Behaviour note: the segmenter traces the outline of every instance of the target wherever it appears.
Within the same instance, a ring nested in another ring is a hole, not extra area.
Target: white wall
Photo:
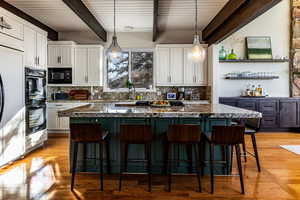
[[[213,66],[218,69],[218,75],[214,74],[214,77],[219,77],[217,91],[214,90],[215,96],[226,97],[240,96],[242,90],[244,90],[247,84],[251,83],[263,85],[269,93],[270,96],[277,97],[289,97],[289,63],[237,63],[233,64],[231,63],[217,63],[218,66]],[[275,59],[278,56],[289,56],[290,32],[290,0],[283,0],[283,1],[238,31],[215,47],[218,52],[222,45],[228,50],[233,48],[238,57],[245,58],[245,36],[271,36],[273,55]],[[231,72],[237,72],[239,71],[268,72],[275,72],[281,79],[271,80],[256,81],[240,80],[224,80],[224,74]]]

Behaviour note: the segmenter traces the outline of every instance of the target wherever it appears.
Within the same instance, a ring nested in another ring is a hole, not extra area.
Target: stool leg
[[[164,147],[164,174],[167,175],[168,175],[168,158],[169,148],[169,144],[166,140]]]
[[[86,153],[87,155],[87,145],[85,144],[83,144],[83,171],[86,172],[87,171],[86,168],[86,161],[87,159],[86,160],[87,156]]]
[[[210,168],[211,184],[211,194],[215,193],[214,192],[214,144],[210,144],[209,148],[210,150]]]
[[[128,156],[128,150],[129,144],[126,143],[125,146],[125,154],[124,167],[124,171],[127,172],[128,172],[128,162],[127,164]]]
[[[73,156],[72,171],[71,187],[72,192],[73,191],[75,178],[76,169],[77,161],[78,144],[77,142],[76,142],[74,142]]]
[[[167,160],[168,166],[168,192],[171,192],[171,184],[172,168],[172,146],[174,145],[170,144],[168,146],[168,156]]]
[[[222,161],[226,161],[227,157],[226,159],[226,149],[225,145],[221,145],[222,159]],[[225,170],[226,168],[224,163],[222,167],[223,173],[224,174],[225,174]]]
[[[205,151],[206,153],[205,148],[205,140],[201,138],[201,140],[199,146],[200,151],[199,152],[199,157],[201,164],[202,168],[201,166],[201,175],[204,176],[204,172],[205,162],[204,163],[205,157]]]
[[[125,144],[121,143],[120,148],[120,168],[119,183],[119,191],[121,191],[122,183],[122,179],[124,168],[124,148]]]
[[[238,167],[240,179],[241,188],[242,192],[242,194],[245,194],[244,189],[243,175],[242,170],[241,158],[240,147],[239,145],[235,145],[236,154]]]
[[[245,139],[244,139],[242,144],[244,159],[244,161],[247,162],[247,153],[246,148]]]
[[[258,152],[257,147],[256,139],[255,134],[252,134],[251,137],[254,151],[257,165],[258,171],[261,172],[261,168],[260,165]]]
[[[103,144],[101,143],[99,143],[100,160],[100,180],[101,184],[100,188],[101,186],[101,191],[103,191]]]
[[[188,171],[190,173],[192,173],[192,160],[193,162],[192,155],[192,145],[188,144],[186,145],[186,149],[188,161],[191,161],[189,162]],[[179,156],[178,159],[179,161]]]
[[[231,156],[230,157],[230,175],[232,173],[233,161],[233,152],[234,148],[233,150],[233,145],[230,145]]]
[[[110,154],[110,150],[109,141],[107,138],[105,142],[106,152],[106,160],[107,166],[106,164],[107,170],[107,174],[111,174],[111,169]]]
[[[151,159],[151,144],[146,144],[147,148],[147,160],[148,176],[148,191],[151,192],[152,184],[152,168],[151,164],[152,166]]]
[[[200,163],[201,161],[198,156],[199,155],[199,151],[202,149],[200,149],[198,144],[195,144],[194,147],[195,148],[196,166],[197,180],[198,182],[199,192],[202,192],[201,183],[201,165]]]

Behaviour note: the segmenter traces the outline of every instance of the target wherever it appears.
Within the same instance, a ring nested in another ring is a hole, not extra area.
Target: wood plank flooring
[[[68,157],[68,137],[51,137],[45,147],[33,152],[24,159],[17,162],[0,170],[0,199],[11,200],[36,199],[43,200],[50,199],[65,200],[80,199],[103,200],[215,200],[280,200],[289,200],[300,199],[300,156],[292,153],[279,147],[279,145],[287,145],[300,144],[300,133],[261,133],[257,135],[258,145],[261,158],[262,172],[258,173],[256,168],[255,159],[248,157],[248,163],[243,163],[246,191],[245,195],[240,194],[239,177],[216,177],[215,183],[216,187],[214,196],[209,193],[209,177],[205,176],[202,180],[203,192],[198,194],[196,178],[190,175],[182,176],[175,176],[173,179],[172,193],[165,192],[166,188],[166,177],[162,176],[154,176],[152,193],[147,192],[147,176],[131,176],[125,179],[123,183],[123,192],[118,192],[118,177],[113,175],[111,176],[106,176],[104,181],[105,185],[104,192],[99,192],[99,178],[97,174],[78,174],[76,177],[75,193],[70,192],[70,179]],[[247,138],[247,148],[251,150],[250,138]],[[236,173],[236,166],[234,163],[234,170]]]

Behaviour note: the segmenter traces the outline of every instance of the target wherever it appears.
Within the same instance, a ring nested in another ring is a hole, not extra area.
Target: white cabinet
[[[1,10],[0,11],[0,20],[3,20],[6,24],[10,26],[10,29],[6,28],[0,28],[0,32],[10,36],[17,39],[22,40],[23,40],[23,24],[15,19],[14,17],[8,15]]]
[[[47,58],[47,37],[37,32],[31,28],[26,26],[24,26],[24,30],[25,58],[25,66],[35,68],[42,69],[46,69],[47,65],[46,66]]]
[[[203,63],[196,64],[192,62],[189,58],[189,53],[192,45],[159,45],[156,49],[156,80],[157,86],[200,86],[207,85],[207,60]]]
[[[69,130],[69,118],[67,117],[59,117],[58,115],[58,111],[70,109],[74,107],[85,105],[85,103],[49,103],[47,106],[47,129],[48,131],[57,133],[64,132],[68,132]]]
[[[74,60],[73,62],[74,47],[75,43],[74,42],[66,41],[59,41],[57,42],[49,42],[48,49],[48,66],[51,67],[73,67],[73,66]]]
[[[97,86],[102,85],[102,53],[102,47],[98,46],[77,46],[75,49],[75,85],[85,86],[83,85],[92,86]]]

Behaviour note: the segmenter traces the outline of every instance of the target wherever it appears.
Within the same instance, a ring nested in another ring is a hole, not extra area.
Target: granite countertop
[[[58,114],[61,117],[141,117],[139,118],[157,117],[161,118],[166,117],[175,118],[179,117],[186,118],[193,118],[204,117],[206,116],[212,118],[261,118],[262,114],[258,112],[243,109],[225,105],[221,104],[187,104],[183,107],[164,107],[162,108],[146,106],[148,107],[132,106],[116,107],[114,103],[92,103],[87,105],[81,106],[71,109],[59,111]]]
[[[123,102],[127,102],[134,103],[138,101],[134,100],[106,100],[97,99],[93,100],[47,100],[47,103],[112,103]],[[183,100],[182,102],[185,104],[209,104],[209,100]]]

